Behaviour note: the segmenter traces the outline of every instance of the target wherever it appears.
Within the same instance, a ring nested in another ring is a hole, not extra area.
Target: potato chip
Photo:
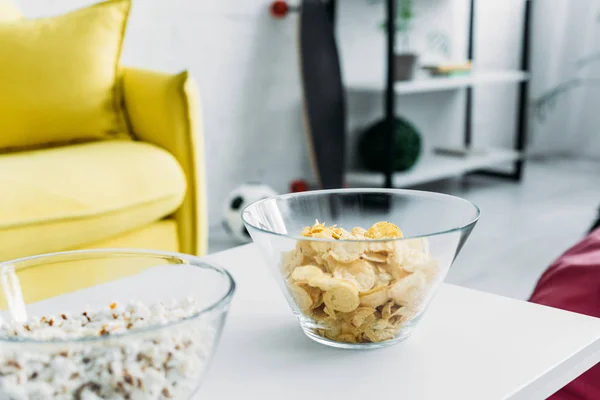
[[[332,227],[331,229],[333,238],[336,239],[341,240],[345,240],[350,239],[350,234],[345,229],[337,227]]]
[[[360,295],[360,304],[369,307],[376,308],[386,303],[389,299],[387,291],[387,286],[381,286],[373,289]]]
[[[373,288],[376,280],[375,268],[366,260],[356,260],[356,261],[346,266],[336,268],[334,271],[333,276],[337,278],[349,281],[355,284],[360,292],[366,292]]]
[[[351,334],[356,335],[360,334],[360,331],[353,325],[348,321],[344,319],[341,319],[340,325],[341,333],[344,334]]]
[[[291,274],[291,279],[297,282],[309,282],[313,278],[323,276],[324,272],[319,267],[312,265],[307,265],[303,266],[296,267]]]
[[[334,260],[339,262],[346,263],[350,263],[360,259],[365,250],[365,245],[361,242],[344,241],[346,242],[335,243],[331,246],[330,255]]]
[[[380,267],[377,268],[376,277],[376,282],[375,286],[387,286],[393,280],[393,276]]]
[[[388,258],[396,251],[399,241],[389,240],[387,241],[374,241],[370,243],[367,243],[367,252],[385,254]]]
[[[381,319],[379,320],[378,320],[370,326],[371,329],[376,330],[384,330],[389,328],[390,326],[387,320]]]
[[[387,321],[391,324],[389,325],[393,326],[395,329],[399,329],[405,322],[407,322],[403,316],[397,315],[392,317]]]
[[[322,232],[326,229],[326,227],[324,223],[319,223],[318,219],[312,227],[305,227],[301,233],[302,236],[311,237],[315,234]]]
[[[375,313],[366,317],[361,327],[362,330],[367,329],[367,327],[368,327],[377,321],[380,317],[380,315],[378,315],[378,312]]]
[[[363,334],[366,339],[371,342],[380,342],[392,339],[395,337],[395,332],[391,330],[378,330],[366,329]]]
[[[312,298],[308,292],[301,287],[291,282],[288,286],[292,295],[293,295],[296,304],[300,310],[304,313],[308,313],[311,309],[314,303]]]
[[[318,306],[320,307],[315,307],[312,312],[312,317],[317,320],[322,321],[324,321],[330,318],[330,317],[324,310],[325,307]]]
[[[317,254],[313,248],[311,246],[311,242],[306,240],[301,240],[303,241],[298,241],[296,246],[297,250],[301,252],[305,258],[312,258]]]
[[[356,309],[352,315],[351,321],[352,325],[353,325],[358,328],[359,327],[364,324],[368,317],[373,315],[376,311],[376,309],[375,308],[367,307],[360,307]]]
[[[327,324],[327,328],[325,331],[325,336],[334,340],[335,340],[335,338],[342,334],[341,328],[339,325],[335,324]]]
[[[368,251],[362,255],[362,259],[373,262],[378,263],[386,263],[388,258],[388,254],[386,253],[379,253]]]
[[[330,274],[324,273],[320,276],[316,276],[312,278],[307,282],[310,286],[321,289],[321,290],[325,291],[329,290],[334,287],[338,286],[342,281],[336,278],[333,278]]]
[[[318,307],[323,304],[322,295],[323,292],[320,289],[312,287],[306,284],[299,284],[298,286],[302,288],[310,295],[313,302],[311,309],[314,309]]]
[[[365,234],[367,231],[363,228],[359,227],[355,227],[351,230],[350,234],[356,238],[359,239],[363,239],[365,238]]]
[[[356,343],[357,341],[357,339],[355,335],[351,333],[345,333],[336,337],[335,340],[338,341],[349,343]]]
[[[391,317],[392,312],[391,308],[395,303],[392,301],[388,302],[381,308],[382,319],[387,320]]]
[[[400,280],[396,281],[390,286],[389,291],[390,296],[398,305],[405,306],[411,305],[417,301],[421,297],[427,283],[425,275],[419,271],[415,271],[415,272]]]
[[[395,264],[389,264],[384,267],[386,271],[387,272],[391,275],[394,280],[401,280],[410,275],[410,272],[406,271],[402,266]]]
[[[359,306],[360,302],[357,288],[351,284],[337,279],[337,285],[336,285],[323,293],[323,300],[325,304],[329,309],[344,312],[350,312],[355,310]]]
[[[326,305],[323,308],[323,310],[328,317],[333,320],[337,320],[337,317],[334,309],[331,308]]]
[[[295,267],[302,265],[304,258],[303,254],[297,250],[293,250],[284,253],[282,257],[281,270],[284,278],[288,278]]]
[[[332,246],[332,243],[327,241],[310,241],[310,246],[314,252],[318,255],[322,255],[330,250]],[[313,238],[324,239],[333,239],[330,231],[323,232],[313,235]]]
[[[398,310],[396,314],[402,317],[404,321],[405,320],[411,320],[421,312],[421,305],[418,303],[420,302],[416,302],[410,306],[402,307]]]
[[[388,222],[382,221],[374,224],[364,235],[365,237],[373,239],[402,238],[403,236],[402,232],[395,224]]]

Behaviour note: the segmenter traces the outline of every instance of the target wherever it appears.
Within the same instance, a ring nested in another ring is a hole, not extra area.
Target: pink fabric
[[[596,317],[600,317],[600,227],[566,252],[547,269],[538,282],[530,300],[532,302]],[[600,363],[548,398],[554,400],[595,400],[600,399]]]

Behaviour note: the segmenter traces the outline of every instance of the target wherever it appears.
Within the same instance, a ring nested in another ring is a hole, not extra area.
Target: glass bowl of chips
[[[410,336],[478,220],[479,209],[467,200],[444,194],[409,190],[361,189],[311,191],[268,198],[249,205],[242,213],[243,220],[254,241],[259,247],[290,306],[307,336],[320,343],[341,348],[377,348],[395,344]]]

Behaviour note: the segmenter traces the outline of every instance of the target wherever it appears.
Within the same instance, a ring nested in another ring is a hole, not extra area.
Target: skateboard
[[[319,187],[325,189],[344,188],[346,125],[345,94],[342,80],[339,56],[334,33],[334,26],[326,4],[321,0],[302,0],[299,10],[300,14],[299,20],[298,47],[302,85],[304,117],[304,123],[311,162]]]

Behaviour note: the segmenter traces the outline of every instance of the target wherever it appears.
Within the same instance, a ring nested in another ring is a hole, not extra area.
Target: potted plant
[[[397,0],[396,32],[397,33],[395,57],[395,80],[408,80],[412,79],[417,65],[418,55],[412,51],[410,41],[414,14],[413,9],[413,0]]]
[[[416,67],[418,56],[411,48],[411,37],[412,25],[414,16],[413,5],[414,0],[397,0],[395,24],[396,38],[395,61],[395,69],[394,74],[396,80],[409,80],[413,78]],[[383,31],[387,31],[387,21],[380,23],[380,27]],[[381,0],[368,0],[373,4],[381,4]]]

